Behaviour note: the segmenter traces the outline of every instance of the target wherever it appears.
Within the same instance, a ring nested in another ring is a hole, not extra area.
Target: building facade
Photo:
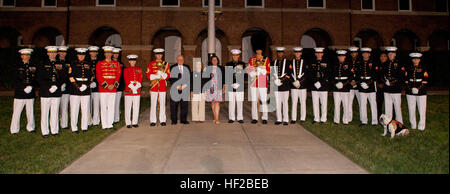
[[[243,57],[245,61],[253,55],[253,47],[263,45],[267,56],[275,56],[273,50],[276,46],[312,48],[318,46],[334,49],[339,48],[346,48],[352,45],[380,48],[386,46],[395,45],[402,51],[408,52],[412,50],[446,52],[448,57],[449,43],[449,0],[216,0],[217,9],[216,24],[216,52],[223,62],[230,60],[229,50],[237,48],[243,50]],[[205,58],[207,51],[207,13],[206,0],[32,0],[0,0],[0,48],[23,46],[41,47],[52,44],[67,45],[72,47],[94,45],[111,45],[121,47],[124,55],[133,53],[141,56],[138,62],[143,67],[153,58],[152,49],[157,47],[166,48],[166,61],[174,62],[176,56],[182,53],[186,58],[186,64],[192,64],[193,58]],[[446,64],[448,69],[448,58]]]

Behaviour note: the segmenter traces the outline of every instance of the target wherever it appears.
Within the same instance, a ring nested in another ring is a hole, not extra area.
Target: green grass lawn
[[[311,124],[313,119],[311,98],[308,98],[307,111],[307,121],[302,125],[308,130],[321,139],[356,163],[367,170],[371,173],[416,174],[420,174],[449,173],[449,96],[429,96],[427,103],[427,115],[426,130],[423,132],[416,130],[411,130],[410,137],[396,137],[393,141],[388,137],[382,137],[383,128],[380,126],[371,126],[359,127],[359,116],[356,99],[354,105],[354,118],[352,123],[347,126],[333,124],[333,113],[334,109],[333,98],[330,96],[328,104],[328,122],[324,124]],[[409,114],[407,108],[407,102],[405,97],[402,98],[403,118],[405,123],[409,128]],[[369,125],[371,120],[370,111],[368,107]]]
[[[45,139],[41,137],[40,126],[40,104],[38,98],[35,103],[35,121],[37,133],[30,133],[25,130],[26,120],[25,110],[23,111],[21,119],[21,129],[18,135],[11,135],[9,131],[12,114],[13,97],[0,97],[0,174],[45,173],[58,173],[73,161],[91,149],[109,135],[115,132],[115,130],[102,130],[100,126],[94,127],[90,127],[88,132],[76,134],[72,133],[71,130],[64,130],[60,129],[60,135],[56,137],[51,136]],[[141,113],[149,106],[149,98],[141,98]],[[124,99],[122,97],[122,107],[121,122],[115,125],[116,129],[124,126],[123,111],[123,103]]]

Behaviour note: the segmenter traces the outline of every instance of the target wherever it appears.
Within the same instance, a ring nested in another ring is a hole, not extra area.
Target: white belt
[[[344,80],[348,79],[348,77],[335,77],[336,80]]]
[[[422,79],[416,79],[415,82],[422,82]],[[414,82],[414,79],[410,79],[411,82]]]
[[[361,79],[371,79],[371,77],[361,77]]]
[[[76,78],[76,81],[88,81],[88,79],[86,78]]]

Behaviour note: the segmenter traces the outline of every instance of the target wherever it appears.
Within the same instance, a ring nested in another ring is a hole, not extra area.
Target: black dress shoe
[[[312,120],[312,124],[315,124],[319,122],[313,121]]]
[[[262,123],[262,124],[266,125],[268,123],[267,120],[263,120]]]
[[[183,124],[186,125],[191,124],[187,121],[180,122]]]
[[[289,123],[292,124],[296,124],[296,121],[293,121],[293,120]]]
[[[300,123],[302,123],[306,122],[306,120],[300,120]]]
[[[251,124],[252,123],[253,124],[257,124],[258,121],[256,120],[252,120]]]
[[[79,133],[78,129],[77,131],[72,131],[72,133],[74,133],[78,134]]]
[[[172,121],[171,124],[172,125],[177,125],[177,122]]]
[[[229,120],[228,123],[231,123],[229,124],[236,122],[232,120]]]
[[[57,134],[52,134],[52,136],[59,136],[58,132]]]
[[[282,122],[277,122],[279,121],[275,122],[275,125],[280,125],[281,123]]]
[[[288,122],[283,122],[283,125],[287,126],[288,124]]]
[[[127,128],[132,128],[132,126],[131,125],[127,125]]]
[[[166,123],[164,122],[160,124],[162,125],[160,126],[166,126]]]
[[[136,124],[137,125],[133,125],[134,128],[138,128],[140,126]]]
[[[150,126],[154,127],[155,125],[156,127],[156,123],[151,123]]]
[[[30,133],[36,133],[36,130],[32,130],[34,131],[30,131]]]
[[[245,122],[242,120],[237,121],[242,124]]]
[[[44,135],[41,137],[45,138],[48,138],[49,135]]]
[[[85,133],[89,130],[82,130],[82,133]]]

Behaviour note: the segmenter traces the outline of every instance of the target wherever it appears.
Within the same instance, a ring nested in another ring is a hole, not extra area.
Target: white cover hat
[[[336,52],[338,56],[345,56],[347,53],[347,51],[345,50],[337,50]]]
[[[165,50],[161,48],[156,48],[158,49],[154,49],[153,52],[156,54],[162,54],[166,51]]]
[[[85,54],[86,53],[88,49],[86,48],[77,48],[75,49],[77,52],[77,54]]]
[[[22,49],[18,51],[21,55],[30,55],[33,51],[33,49],[27,48],[23,49]]]
[[[234,49],[230,51],[232,52],[231,53],[234,55],[238,55],[242,53],[239,49]]]
[[[295,47],[293,48],[294,52],[302,52],[303,50],[303,48],[301,47]]]
[[[314,49],[316,53],[323,53],[324,52],[324,48],[322,47],[316,47],[318,48],[314,48]]]
[[[103,49],[105,53],[109,52],[113,52],[114,47],[110,46],[105,46],[101,48]]]
[[[138,57],[138,55],[132,54],[133,55],[128,55],[127,58],[129,60],[136,60]]]
[[[423,55],[420,53],[414,52],[416,53],[410,53],[409,57],[410,56],[412,58],[421,58]]]
[[[44,48],[48,51],[46,52],[57,52],[58,50],[58,46],[48,46]]]

